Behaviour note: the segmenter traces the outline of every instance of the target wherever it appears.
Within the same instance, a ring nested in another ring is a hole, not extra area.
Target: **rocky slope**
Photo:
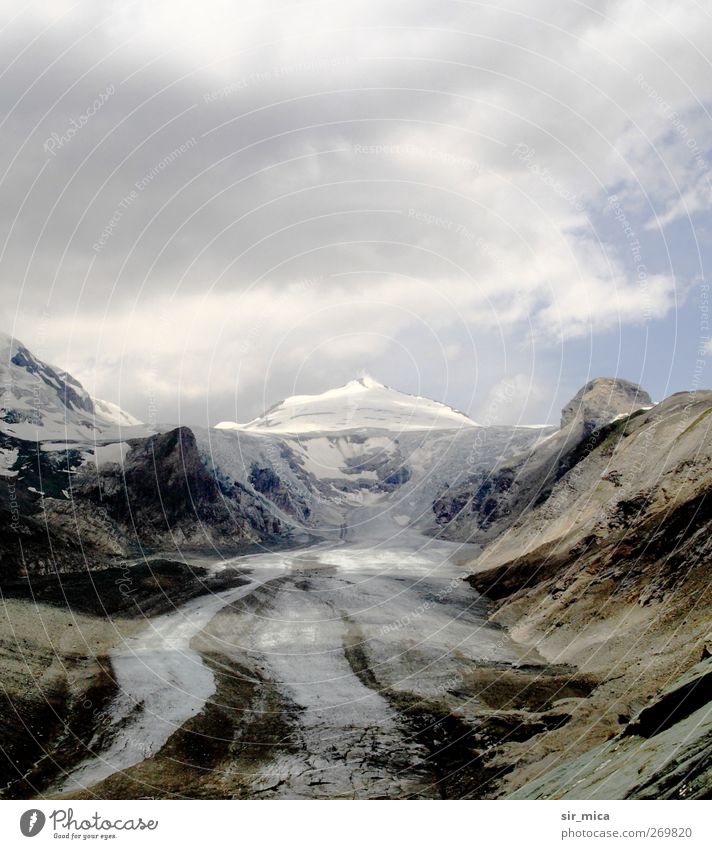
[[[518,454],[514,452],[492,468],[478,471],[459,484],[446,487],[432,503],[438,529],[445,538],[464,541],[487,542],[499,536],[524,512],[546,500],[556,484],[596,443],[598,429],[613,421],[627,416],[641,408],[652,406],[651,398],[642,388],[625,380],[609,378],[596,378],[586,384],[562,410],[560,429],[534,445],[529,452]]]
[[[219,478],[209,471],[198,449],[193,432],[187,428],[178,428],[149,437],[132,439],[113,447],[114,461],[88,462],[81,451],[53,452],[27,444],[27,453],[35,452],[35,464],[11,481],[1,496],[6,523],[0,536],[0,573],[6,577],[85,568],[89,561],[94,569],[110,563],[113,558],[153,551],[226,547],[290,536],[291,528],[275,515],[269,502],[228,478]]]
[[[630,798],[656,800],[661,798],[692,799],[709,798],[712,785],[712,764],[709,755],[712,744],[712,711],[709,704],[712,687],[712,662],[708,656],[661,690],[622,732],[601,744],[551,770],[546,770],[512,794],[512,798]]]
[[[130,440],[123,461],[99,466],[87,464],[72,482],[73,507],[78,502],[92,515],[98,510],[119,528],[124,539],[134,538],[139,545],[152,548],[190,546],[198,548],[220,541],[234,540],[252,542],[287,533],[288,529],[269,511],[269,505],[232,480],[215,476],[207,468],[199,451],[193,432],[186,426],[143,439]]]
[[[565,440],[569,469],[556,472],[527,509],[515,509],[506,518],[507,529],[485,548],[472,567],[471,585],[495,601],[491,619],[507,627],[516,641],[537,651],[551,662],[570,664],[599,681],[589,697],[567,705],[571,717],[565,725],[522,744],[511,743],[499,748],[492,761],[501,771],[497,794],[530,797],[614,798],[699,797],[711,792],[707,754],[712,744],[709,662],[712,534],[712,392],[677,393],[651,409],[643,409],[599,427],[586,413],[578,444]],[[575,419],[565,412],[563,433]]]
[[[218,543],[228,546],[290,536],[291,527],[260,492],[212,469],[198,447],[193,432],[187,428],[168,428],[157,434],[113,403],[93,399],[75,378],[35,357],[22,343],[4,334],[0,335],[0,373],[3,388],[0,433],[0,578],[10,579],[19,575],[106,567],[114,558],[145,551],[186,547],[212,548]]]

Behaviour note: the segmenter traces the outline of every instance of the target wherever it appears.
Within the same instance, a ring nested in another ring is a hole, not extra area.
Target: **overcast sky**
[[[446,401],[485,422],[557,422],[559,407],[592,375],[618,375],[641,382],[657,399],[676,390],[710,385],[705,266],[710,260],[712,13],[707,2],[527,0],[488,3],[404,0],[311,3],[157,0],[147,3],[48,0],[44,3],[0,3],[0,120],[2,325],[41,357],[69,370],[93,392],[145,419],[210,424],[225,419],[245,421],[288,394],[322,391],[365,373],[398,388]]]

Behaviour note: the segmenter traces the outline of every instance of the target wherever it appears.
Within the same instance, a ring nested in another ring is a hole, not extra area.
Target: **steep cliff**
[[[496,755],[504,768],[499,794],[608,798],[648,798],[657,793],[676,798],[703,794],[708,784],[697,762],[711,744],[709,675],[705,673],[694,686],[681,689],[680,676],[709,654],[712,536],[712,392],[676,394],[650,409],[641,411],[594,430],[569,452],[574,462],[535,506],[519,515],[506,532],[486,547],[472,566],[471,585],[494,600],[492,619],[508,627],[513,638],[555,662],[572,664],[601,682],[588,698],[573,707],[571,720],[563,727],[539,736],[526,745],[509,744]],[[604,764],[618,751],[620,770],[606,769]]]
[[[446,488],[434,501],[433,508],[439,534],[448,539],[476,542],[487,542],[501,535],[518,517],[547,499],[556,483],[589,452],[594,449],[603,436],[601,428],[638,410],[653,405],[649,395],[640,387],[625,380],[609,378],[596,378],[585,385],[563,409],[560,429],[546,436],[525,453],[512,454],[491,469],[484,470],[457,485]]]

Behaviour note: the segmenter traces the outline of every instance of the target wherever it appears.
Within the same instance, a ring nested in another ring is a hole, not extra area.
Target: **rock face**
[[[120,425],[127,427],[141,423],[115,405],[93,399],[79,381],[66,372],[42,361],[19,341],[0,331],[0,385],[2,389],[2,408],[0,412],[0,434],[16,439],[40,441],[59,441],[111,437]]]
[[[20,478],[13,478],[0,497],[0,509],[5,520],[0,538],[0,577],[83,569],[90,560],[95,568],[110,563],[114,557],[154,550],[174,550],[181,547],[208,548],[263,541],[290,536],[291,528],[273,513],[270,503],[237,482],[208,470],[198,449],[194,434],[189,428],[183,427],[150,436],[126,441],[121,462],[88,462],[83,451],[51,452],[24,442],[18,457],[29,465]]]
[[[100,469],[90,465],[78,479],[73,491],[74,498],[103,510],[107,518],[117,525],[124,537],[142,546],[159,547],[174,547],[176,542],[200,547],[215,540],[249,542],[287,533],[287,529],[269,511],[266,504],[234,481],[220,480],[208,471],[199,452],[193,432],[186,426],[129,443],[129,451],[122,464],[111,464]]]
[[[525,750],[513,743],[498,754],[511,771],[500,785],[499,795],[593,798],[699,797],[710,790],[700,759],[712,740],[708,719],[710,697],[708,668],[689,678],[686,671],[708,655],[712,521],[712,391],[676,394],[649,410],[643,410],[599,428],[568,449],[570,464],[539,501],[518,515],[472,564],[471,585],[495,601],[492,619],[508,627],[513,637],[543,654],[596,676],[602,682],[564,727],[541,736]]]
[[[259,491],[216,468],[209,468],[190,428],[174,428],[158,434],[112,403],[93,399],[77,379],[39,359],[19,341],[0,332],[0,374],[3,394],[0,415],[0,477],[6,485],[0,488],[0,579],[23,575],[106,566],[115,558],[140,551],[187,546],[212,548],[218,542],[228,545],[267,540],[291,534],[290,524]]]
[[[709,789],[712,782],[712,764],[709,753],[712,742],[712,713],[709,708],[712,665],[709,658],[696,665],[660,693],[651,698],[650,703],[622,733],[538,777],[511,794],[512,798],[561,798],[592,799],[628,798],[653,800],[667,798],[709,798]]]
[[[712,662],[706,657],[654,697],[651,703],[642,709],[624,730],[623,735],[651,738],[671,728],[708,705],[712,695]]]
[[[605,437],[605,428],[620,417],[625,417],[652,403],[647,392],[635,384],[620,379],[596,378],[585,385],[562,410],[561,429],[536,443],[530,451],[509,457],[492,468],[472,476],[458,486],[446,488],[433,502],[433,510],[440,535],[448,539],[485,543],[499,536],[527,511],[546,500],[557,482]]]
[[[636,384],[619,378],[596,378],[586,384],[562,410],[560,428],[565,428],[578,420],[583,426],[584,432],[589,432],[613,420],[618,416],[629,415],[642,407],[654,405],[652,400],[646,391]]]

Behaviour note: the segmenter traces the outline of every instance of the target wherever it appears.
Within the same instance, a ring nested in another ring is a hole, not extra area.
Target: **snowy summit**
[[[0,406],[0,434],[15,438],[33,441],[95,441],[118,427],[125,428],[141,425],[137,419],[112,402],[92,398],[79,381],[67,372],[51,365],[38,358],[20,341],[4,331],[0,331],[0,378],[3,388]]]
[[[272,407],[261,416],[245,424],[222,422],[215,427],[223,429],[238,429],[251,432],[302,434],[370,429],[394,431],[415,431],[437,429],[455,429],[475,427],[476,423],[463,413],[437,401],[400,392],[368,377],[363,377],[351,381],[344,385],[317,395],[298,395],[292,396]]]

